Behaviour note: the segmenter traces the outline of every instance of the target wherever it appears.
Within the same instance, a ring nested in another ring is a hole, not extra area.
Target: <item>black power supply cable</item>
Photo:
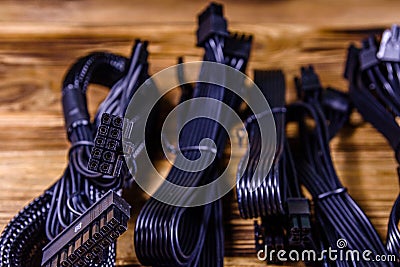
[[[62,91],[62,99],[68,139],[71,143],[69,154],[69,163],[62,177],[41,196],[26,207],[10,222],[1,235],[0,266],[41,266],[42,247],[50,241],[66,233],[61,231],[66,228],[86,211],[110,189],[119,191],[127,180],[131,179],[128,173],[115,177],[91,171],[86,168],[91,152],[95,133],[100,123],[102,113],[106,112],[119,116],[123,116],[130,99],[137,88],[148,76],[147,71],[147,59],[146,42],[136,41],[130,60],[124,57],[102,52],[96,52],[79,59],[68,72],[64,80]],[[93,122],[91,122],[86,103],[86,90],[90,83],[100,84],[108,87],[112,87],[110,92],[100,107]],[[108,249],[104,248],[104,255],[99,264],[89,263],[94,266],[115,266],[115,243],[111,242]],[[58,262],[51,263],[57,265],[62,263]],[[70,250],[70,254],[75,252]],[[86,261],[84,265],[89,265]]]
[[[398,118],[400,114],[400,76],[400,28],[394,24],[391,30],[387,30],[383,33],[379,49],[377,47],[377,41],[373,35],[363,41],[361,50],[353,45],[349,46],[345,75],[349,82],[349,92],[355,106],[365,120],[371,123],[387,140],[394,152],[398,164],[400,161],[400,127],[398,122]],[[400,219],[400,193],[393,206],[389,219],[388,226],[387,241],[386,245],[389,252],[397,257],[397,261],[400,262],[400,232],[398,228],[398,224]]]
[[[145,205],[140,213],[136,224],[135,235],[135,243],[136,253],[142,264],[154,266],[223,266],[224,246],[222,223],[222,209],[220,200],[199,207],[181,207],[165,204],[152,197]],[[193,172],[185,171],[173,166],[166,178],[169,182],[182,186],[190,187],[201,186],[213,181],[217,177],[219,172],[216,167],[222,156],[228,134],[219,123],[213,120],[202,117],[194,119],[185,124],[180,134],[179,145],[182,154],[178,154],[175,163],[185,159],[192,160],[197,160],[202,153],[206,162],[212,162],[207,168],[201,171]],[[204,60],[228,65],[244,72],[250,51],[251,38],[235,35],[229,36],[221,5],[213,3],[199,16],[198,45],[204,47],[205,51]],[[218,100],[227,104],[235,110],[239,107],[241,100],[233,93],[219,86],[213,84],[197,83],[192,93],[189,87],[187,96],[183,96],[183,100],[190,97],[197,98],[201,97]],[[220,119],[221,124],[226,125],[224,120],[228,120],[232,118],[220,118],[221,106],[210,101],[209,105],[205,104],[202,108],[211,117]],[[205,149],[200,151],[199,143],[207,137],[215,142],[216,149]],[[180,191],[178,192],[165,192],[174,195],[184,203],[185,193]],[[195,114],[199,106],[194,105],[189,108],[188,114]],[[163,194],[163,183],[155,194]]]
[[[248,163],[244,171],[242,164],[239,164],[238,174],[243,173],[242,177],[237,176],[237,195],[240,213],[243,218],[256,218],[261,217],[261,224],[255,220],[256,251],[264,250],[266,245],[269,252],[288,248],[302,250],[311,247],[313,243],[311,235],[310,209],[308,200],[302,196],[300,186],[286,135],[285,78],[283,72],[279,70],[255,70],[253,79],[269,103],[271,111],[267,110],[259,114],[252,114],[245,122],[249,137],[249,150],[242,160],[248,159]],[[275,156],[268,172],[269,163],[267,158],[260,159],[262,146],[270,146],[270,144],[263,142],[257,120],[271,112],[274,116],[277,140]],[[278,258],[266,254],[266,258],[269,263],[279,263]],[[256,189],[252,191],[253,179],[262,181]],[[264,171],[255,172],[257,167],[261,167]],[[264,173],[268,173],[266,177],[257,177]],[[250,90],[249,97],[254,97]]]
[[[108,250],[111,244],[115,242],[118,237],[127,230],[127,226],[130,215],[130,207],[128,203],[114,192],[110,190],[65,229],[43,249],[42,266],[48,267],[55,266],[69,267],[76,266],[87,266],[101,264],[104,259],[104,252]],[[112,265],[113,261],[106,264]]]
[[[360,253],[366,250],[372,251],[371,259],[376,255],[384,255],[388,254],[376,231],[366,216],[355,202],[349,195],[337,177],[330,154],[329,145],[330,134],[327,125],[327,120],[322,109],[320,99],[321,87],[313,68],[302,68],[302,79],[297,82],[302,91],[302,101],[292,104],[288,109],[288,116],[293,120],[298,122],[299,128],[299,148],[296,152],[296,164],[300,179],[311,194],[315,203],[315,210],[317,221],[321,226],[321,230],[324,234],[327,242],[323,247],[328,247],[349,250],[356,250]],[[343,258],[331,263],[337,266],[354,266],[360,264],[364,266],[382,266],[378,263],[373,261],[367,261],[361,257],[350,259]],[[340,247],[338,240],[345,239],[347,246]],[[392,266],[393,263],[387,262],[387,266]]]
[[[51,208],[56,209],[54,202],[60,189],[64,175],[59,182],[54,185],[44,192],[44,194],[32,202],[19,213],[7,226],[4,230],[0,239],[1,241],[1,266],[41,266],[41,251],[44,245],[56,235],[60,229],[56,230],[57,233],[48,234],[49,223],[48,222],[49,218],[57,218],[57,215],[51,213]],[[90,78],[94,69],[100,73],[108,73],[110,76],[98,75],[103,78],[93,79],[94,82],[106,85],[122,76],[126,64],[126,60],[107,53],[94,53],[84,58],[80,59],[69,73],[66,80],[73,80],[77,86],[81,86],[86,83],[92,82]],[[84,120],[88,118],[86,106],[81,106],[86,100],[82,91],[74,89],[69,91],[67,98],[70,97],[71,109],[74,100],[79,114],[70,116],[66,113],[67,130],[69,139],[74,142],[79,142],[78,136],[74,133],[72,133],[72,129],[84,125]],[[76,156],[78,153],[82,154],[82,144],[78,143],[76,146],[72,146],[70,151]],[[98,60],[100,57],[103,64],[96,65],[95,69],[89,67],[94,66],[93,62]],[[80,126],[79,123],[72,125],[76,119],[76,122],[82,121]],[[67,215],[72,220],[71,212]],[[29,255],[36,255],[31,259]],[[87,75],[87,71],[90,71],[90,75]],[[70,171],[66,169],[66,175]],[[81,169],[85,172],[83,165]],[[90,127],[87,124],[83,127]],[[37,237],[35,239],[30,237]]]
[[[262,143],[259,127],[257,120],[262,114],[251,115],[246,121],[247,129],[249,133],[250,151],[245,157],[249,157],[249,161],[244,172],[239,169],[238,173],[244,173],[243,177],[238,177],[237,189],[239,208],[242,218],[256,218],[260,216],[275,215],[281,215],[286,213],[284,208],[287,192],[287,177],[282,177],[282,158],[285,150],[284,148],[286,139],[285,136],[285,82],[283,73],[280,71],[255,71],[254,76],[255,82],[260,89],[270,105],[274,116],[277,140],[276,151],[271,170],[266,178],[260,177],[261,184],[257,189],[252,192],[250,190],[251,182],[257,166],[260,163],[262,168],[268,168],[270,163],[268,158],[260,159],[261,145],[267,146],[271,144]],[[251,91],[248,97],[252,97]]]

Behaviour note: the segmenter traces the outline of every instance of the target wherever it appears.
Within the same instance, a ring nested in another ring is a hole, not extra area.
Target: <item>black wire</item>
[[[81,214],[93,204],[106,190],[112,188],[117,189],[120,182],[116,179],[110,184],[107,183],[112,177],[103,177],[100,174],[87,170],[87,163],[90,156],[91,149],[95,132],[97,129],[97,125],[90,122],[86,104],[86,93],[88,85],[93,81],[97,82],[96,79],[92,79],[96,73],[106,72],[112,74],[108,79],[103,76],[107,83],[114,80],[114,84],[123,75],[127,64],[126,58],[107,53],[94,53],[81,59],[71,67],[64,80],[62,92],[63,96],[64,112],[68,135],[71,145],[69,153],[69,163],[64,174],[55,185],[53,197],[50,207],[49,215],[46,222],[46,235],[51,240],[57,236],[64,228],[77,218],[77,214]],[[83,114],[77,114],[75,111],[72,116],[70,110],[77,110]],[[69,206],[67,202],[71,204],[73,211],[69,210]],[[115,74],[119,71],[119,75]]]
[[[163,183],[157,191],[155,197],[146,202],[138,217],[135,230],[135,247],[138,258],[143,265],[158,266],[172,266],[176,267],[183,266],[223,266],[224,246],[223,237],[221,199],[198,207],[184,207],[172,206],[155,200],[166,193],[179,199],[184,203],[188,197],[183,191],[171,191],[165,192]],[[191,160],[198,159],[201,155],[199,150],[195,149],[204,138],[209,138],[215,142],[217,150],[215,160],[211,161],[214,156],[211,151],[203,151],[206,162],[213,162],[205,170],[194,172],[183,171],[174,165],[165,180],[180,186],[191,187],[201,186],[213,181],[219,175],[218,164],[222,157],[227,137],[227,133],[219,123],[207,118],[197,118],[186,123],[180,133],[179,144],[182,154],[177,155],[175,162],[179,163],[184,158]],[[203,60],[226,64],[244,72],[248,56],[242,57],[226,54],[225,45],[230,41],[241,42],[246,40],[236,36],[231,40],[216,34],[209,37],[204,44],[205,54]],[[241,101],[236,95],[221,87],[213,84],[197,83],[192,92],[191,88],[183,87],[184,94],[188,91],[188,95],[183,95],[181,99],[204,97],[218,100],[227,104],[235,110],[239,107]],[[221,117],[221,105],[209,105],[203,108],[211,117],[217,117],[222,125],[229,125],[231,118]],[[196,113],[197,107],[192,105],[188,111],[188,115]],[[200,72],[200,76],[205,72],[204,65]],[[209,192],[210,196],[203,196],[207,198],[218,192]],[[196,166],[181,166],[184,167],[201,167],[197,162]],[[181,71],[180,80],[184,79]],[[215,4],[211,4],[211,8],[215,8]]]
[[[384,135],[393,149],[397,162],[400,162],[399,150],[400,142],[400,128],[396,120],[399,115],[400,106],[399,63],[397,62],[387,61],[384,57],[378,60],[374,54],[369,58],[365,57],[366,54],[376,50],[376,38],[372,36],[363,41],[363,47],[359,49],[352,45],[349,49],[345,76],[349,81],[349,92],[356,108],[362,114],[363,118],[369,122],[380,132]],[[400,232],[398,228],[398,223],[400,219],[400,197],[398,197],[393,206],[389,219],[386,246],[389,253],[396,256],[398,262],[400,258]],[[381,49],[390,51],[391,47],[387,47],[385,43],[381,43]],[[398,44],[398,40],[394,39],[390,41]],[[394,26],[394,31],[398,26]]]
[[[62,177],[40,197],[32,202],[25,208],[10,222],[1,235],[0,266],[41,266],[41,260],[42,248],[97,200],[109,189],[121,190],[124,177],[109,177],[89,171],[86,167],[90,154],[94,136],[102,113],[108,112],[122,117],[136,88],[148,77],[147,70],[147,60],[146,42],[136,41],[130,62],[125,57],[103,52],[96,52],[80,59],[70,68],[65,77],[62,88],[64,113],[68,138],[71,143],[69,154],[69,162]],[[94,121],[90,120],[86,102],[86,96],[87,86],[92,83],[112,87],[109,94],[99,108]],[[107,259],[101,266],[107,267],[115,265],[115,244],[111,244],[105,255]]]
[[[300,147],[296,154],[296,165],[301,181],[312,195],[315,203],[317,220],[328,230],[323,229],[328,243],[326,246],[335,247],[338,239],[343,238],[349,243],[346,249],[353,249],[360,252],[368,249],[373,251],[374,255],[387,255],[387,252],[374,228],[366,216],[351,197],[347,193],[337,176],[334,169],[332,160],[330,155],[329,144],[330,137],[327,125],[327,120],[324,114],[319,100],[314,91],[310,91],[303,99],[303,102],[299,102],[291,105],[289,109],[290,117],[298,122],[300,138],[299,141]],[[348,261],[338,261],[334,264],[338,266],[352,266],[359,263]],[[365,262],[361,260],[362,266],[380,266],[376,263],[372,262]],[[314,122],[310,125],[310,119]],[[392,266],[390,262],[387,266]]]
[[[268,101],[271,109],[259,114],[252,114],[246,121],[249,140],[249,148],[248,152],[241,161],[238,168],[237,185],[237,196],[240,214],[244,218],[256,218],[261,217],[261,226],[256,219],[255,226],[256,251],[262,249],[266,246],[271,250],[278,251],[285,248],[295,249],[299,251],[316,248],[311,233],[311,224],[308,200],[303,197],[301,191],[297,173],[292,155],[286,135],[285,79],[282,71],[270,70],[256,70],[254,76],[255,82]],[[271,167],[268,159],[260,157],[262,147],[272,145],[262,140],[258,120],[271,112],[274,118],[277,140],[275,154]],[[280,264],[278,258],[267,255],[268,263]],[[252,190],[255,183],[252,179],[263,181],[256,189]],[[248,161],[247,167],[242,163]],[[308,215],[304,212],[308,208]],[[256,172],[257,167],[262,168]],[[250,98],[253,97],[250,91]]]

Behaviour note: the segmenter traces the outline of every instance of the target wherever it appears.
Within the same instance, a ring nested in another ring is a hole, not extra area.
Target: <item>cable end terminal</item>
[[[348,80],[353,78],[354,75],[356,70],[359,63],[359,57],[360,49],[358,48],[353,44],[351,44],[348,49],[347,57],[344,74],[343,73],[344,78]]]
[[[370,37],[364,40],[363,41],[363,47],[360,52],[359,56],[360,66],[362,71],[371,68],[371,67],[379,64],[379,61],[377,57],[377,47],[376,40],[374,36],[370,36]]]
[[[104,113],[101,118],[101,123],[97,131],[88,165],[88,169],[92,171],[101,173],[107,175],[115,176],[119,176],[119,172],[122,165],[123,159],[121,159],[122,149],[122,136],[123,118],[106,113]]]
[[[311,94],[312,95],[318,94],[321,92],[322,88],[319,78],[319,77],[316,73],[313,66],[309,65],[308,67],[302,67],[301,70],[301,78],[296,77],[295,80],[296,87],[299,99],[300,98],[301,99],[306,96]]]
[[[247,60],[249,59],[252,43],[253,37],[254,36],[250,35],[236,33],[232,33],[225,39],[224,48],[224,54],[228,56],[240,58]]]
[[[223,15],[223,5],[213,2],[198,16],[199,27],[197,31],[197,46],[202,47],[209,37],[213,35],[228,36],[227,26],[227,22]]]
[[[288,241],[290,246],[296,248],[302,248],[306,247],[306,243],[308,243],[310,239],[311,231],[310,212],[310,208],[308,199],[304,198],[288,198],[287,201],[287,210],[289,217],[290,222],[288,227],[290,228]]]
[[[98,201],[60,233],[59,235],[43,248],[42,267],[60,266],[64,267],[81,266],[91,266],[94,264],[101,264],[107,256],[106,252],[119,236],[127,230],[128,222],[130,215],[130,206],[124,199],[117,195],[114,191],[111,190]]]

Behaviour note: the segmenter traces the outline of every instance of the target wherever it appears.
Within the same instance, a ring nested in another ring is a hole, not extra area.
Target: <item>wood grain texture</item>
[[[175,63],[178,56],[184,55],[187,61],[201,59],[202,50],[195,47],[196,14],[206,6],[207,1],[156,1],[152,0],[142,1],[77,1],[28,0],[24,1],[1,1],[0,6],[0,229],[26,204],[59,178],[65,166],[68,146],[65,136],[60,100],[60,85],[65,71],[76,58],[94,50],[105,50],[128,55],[135,37],[150,40],[150,72],[154,73]],[[379,33],[385,28],[398,21],[399,1],[308,1],[304,0],[294,1],[234,1],[223,1],[231,29],[255,34],[255,41],[249,66],[249,75],[256,68],[281,68],[285,71],[289,90],[286,100],[291,101],[295,98],[293,80],[301,65],[314,64],[324,84],[347,90],[347,84],[342,75],[347,45],[373,33]],[[331,143],[332,153],[338,174],[350,193],[365,211],[381,236],[385,238],[387,219],[393,202],[398,193],[398,179],[395,171],[396,165],[392,152],[383,137],[367,124],[362,124],[358,127],[346,127]],[[226,266],[266,266],[253,256],[252,221],[240,220],[233,193],[225,198],[226,228]],[[129,232],[120,239],[118,249],[118,265],[139,265],[133,253],[132,220]],[[146,198],[137,188],[127,193],[129,198],[134,198],[133,205],[136,217]],[[97,105],[105,95],[105,89],[96,87],[90,90],[90,111],[94,111]],[[356,113],[354,120],[361,121]]]

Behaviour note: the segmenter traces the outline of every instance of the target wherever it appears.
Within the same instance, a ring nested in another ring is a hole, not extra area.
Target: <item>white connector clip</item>
[[[385,30],[382,36],[382,37],[380,45],[379,50],[377,53],[377,58],[378,58],[383,61],[400,62],[400,30],[398,25],[392,25],[392,27],[389,31],[389,29]]]

